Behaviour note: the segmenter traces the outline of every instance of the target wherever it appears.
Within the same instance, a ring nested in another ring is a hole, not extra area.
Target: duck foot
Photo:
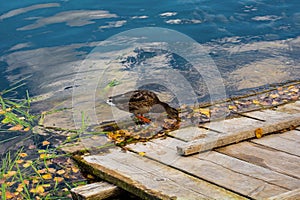
[[[141,122],[146,123],[150,123],[151,121],[151,120],[141,115],[140,116],[136,116],[138,120],[139,119]]]

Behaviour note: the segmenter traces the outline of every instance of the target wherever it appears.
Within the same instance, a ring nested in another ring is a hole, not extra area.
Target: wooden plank
[[[129,146],[133,151],[140,152],[145,152],[145,156],[158,161],[167,165],[171,165],[176,168],[184,172],[191,174],[200,178],[216,184],[236,193],[256,199],[265,198],[288,191],[287,187],[293,188],[300,183],[295,179],[273,172],[270,170],[250,164],[228,156],[227,164],[218,163],[206,158],[212,152],[208,152],[187,157],[180,156],[176,152],[176,146],[184,142],[172,138],[168,138],[164,140],[157,139],[143,144],[133,144]],[[236,166],[234,170],[227,165],[234,160],[236,165],[238,162],[243,163]],[[247,169],[252,170],[249,176]],[[292,186],[287,186],[288,182],[292,184]],[[256,174],[254,173],[259,171],[263,172]],[[224,155],[222,162],[225,162]],[[244,167],[244,169],[239,169],[239,167]],[[221,153],[214,152],[214,154],[219,154]],[[283,180],[287,181],[285,184]]]
[[[299,113],[300,111],[300,101],[295,101],[297,102],[287,104],[283,106],[280,106],[277,110],[277,111],[282,112],[293,114]]]
[[[205,138],[197,139],[178,147],[177,149],[179,154],[184,155],[188,155],[213,149],[214,148],[241,141],[255,136],[254,130],[255,132],[256,127],[261,127],[263,124],[263,122],[249,118],[242,117],[240,118],[235,118],[222,121],[208,123],[203,125],[204,127],[223,133],[210,132]]]
[[[299,200],[300,198],[300,188],[298,188],[298,189],[284,193],[273,197],[266,199],[269,200]]]
[[[172,131],[167,134],[173,137],[177,138],[184,141],[190,141],[199,139],[203,138],[208,137],[208,135],[214,134],[215,132],[202,128],[201,128],[194,126],[190,126],[188,127],[180,128],[180,129],[173,131]]]
[[[284,113],[271,110],[266,110],[262,111],[257,111],[246,114],[251,117],[260,119],[265,120],[265,122],[259,121],[249,118],[237,118],[221,121],[223,122],[212,122],[203,126],[222,133],[213,133],[203,138],[195,140],[178,147],[177,149],[179,154],[184,155],[188,155],[200,152],[214,148],[219,147],[238,142],[255,137],[255,132],[259,127],[262,131],[262,135],[265,134],[270,133],[292,127],[299,126],[300,124],[300,113],[292,114]]]
[[[288,175],[300,179],[300,157],[292,155],[279,151],[259,145],[248,142],[243,142],[238,144],[232,145],[218,149],[217,151],[228,155],[248,162],[260,166],[271,169],[280,173]]]
[[[88,156],[81,159],[77,158],[82,166],[93,173],[97,176],[106,180],[140,197],[146,199],[212,199],[210,198],[219,199],[243,199],[242,197],[212,184],[184,173],[180,171],[167,166],[131,152],[123,152],[119,149],[111,149],[109,153],[101,155]]]
[[[262,145],[270,147],[287,153],[295,155],[300,157],[300,131],[296,131],[295,130],[291,131],[285,132],[281,134],[269,135],[260,139],[257,139],[251,140],[251,142]]]
[[[75,200],[89,200],[104,199],[118,195],[121,191],[118,187],[113,185],[106,182],[97,182],[95,183],[89,184],[82,186],[81,186],[74,188],[71,189],[72,198]]]
[[[263,134],[268,133],[276,132],[277,131],[282,130],[293,127],[296,127],[300,125],[300,114],[299,112],[292,114],[288,114],[288,113],[271,110],[262,110],[264,111],[259,111],[255,112],[247,113],[248,116],[254,117],[265,120],[265,123],[263,127],[261,127],[263,130]]]

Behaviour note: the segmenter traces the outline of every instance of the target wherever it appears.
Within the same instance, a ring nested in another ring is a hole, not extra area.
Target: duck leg
[[[150,123],[151,121],[151,120],[141,115],[136,115],[136,117],[140,120],[145,123]]]

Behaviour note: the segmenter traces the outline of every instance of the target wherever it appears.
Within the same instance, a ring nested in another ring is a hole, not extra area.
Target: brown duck
[[[116,107],[122,110],[128,111],[133,114],[139,119],[146,123],[150,123],[150,120],[144,117],[143,118],[143,114],[148,113],[154,105],[160,105],[165,109],[167,114],[169,118],[174,119],[175,119],[180,122],[178,111],[174,108],[170,107],[167,103],[163,102],[161,102],[155,93],[147,90],[134,90],[136,91],[131,91],[126,93],[114,96],[109,98],[107,101],[108,104]]]

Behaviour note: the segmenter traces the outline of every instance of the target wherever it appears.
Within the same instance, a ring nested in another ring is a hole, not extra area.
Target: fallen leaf
[[[257,139],[258,137],[258,139],[262,137],[263,133],[263,129],[261,128],[257,128],[255,131],[255,135]]]
[[[233,105],[230,105],[228,106],[229,110],[237,110],[237,107]]]
[[[12,177],[13,176],[17,174],[17,172],[15,171],[8,171],[7,174],[2,175],[6,178]]]
[[[11,187],[13,185],[17,182],[13,181],[11,182],[6,182],[7,186]],[[1,184],[2,184],[2,183],[1,182]]]
[[[13,131],[19,131],[23,129],[23,126],[19,124],[18,124],[14,126],[8,129],[8,130]]]
[[[46,180],[52,179],[52,175],[49,173],[42,175],[42,178]]]
[[[23,190],[23,186],[24,188],[23,184],[19,184],[17,188],[16,189],[17,192],[22,192]]]
[[[1,109],[0,110],[0,115],[2,115],[6,113],[7,112]]]
[[[29,131],[30,129],[30,127],[27,127],[23,129],[25,132]]]
[[[15,195],[12,193],[8,191],[5,191],[5,195],[6,199],[10,199],[14,197]]]
[[[65,170],[61,169],[63,170],[59,170],[58,169],[57,174],[61,175],[65,173]]]
[[[270,97],[274,99],[279,97],[279,95],[277,94],[271,94]]]
[[[42,144],[44,146],[49,145],[51,143],[48,141],[43,141]]]
[[[40,154],[40,159],[46,159],[50,157],[52,155],[48,154]]]
[[[26,161],[25,165],[24,163],[23,166],[24,168],[28,168],[32,163],[32,161]]]
[[[260,104],[260,102],[259,101],[254,99],[252,102],[255,104]]]
[[[27,179],[23,180],[23,182],[27,185],[29,185],[29,180],[25,180]]]
[[[55,181],[59,183],[63,181],[65,179],[61,177],[54,177],[54,181]]]
[[[33,188],[29,191],[32,193],[34,193],[41,194],[45,192],[44,187],[41,185],[40,185],[35,188]]]
[[[15,161],[17,162],[16,163],[20,164],[24,162],[24,160],[20,159]]]
[[[139,152],[140,157],[141,156],[145,156],[146,153],[144,152]]]
[[[47,172],[47,169],[45,168],[43,169],[38,170],[38,173],[42,173],[40,174],[45,173]]]
[[[80,168],[73,166],[71,167],[73,172],[76,173],[80,170],[78,169]]]
[[[36,146],[32,144],[31,145],[30,144],[28,148],[31,150],[36,148]]]
[[[55,173],[56,171],[56,169],[52,168],[48,168],[48,171],[51,173]]]
[[[202,114],[207,115],[205,116],[210,117],[210,109],[200,108],[193,111],[196,112],[200,112]]]
[[[28,154],[26,153],[20,153],[19,156],[23,158],[28,156]]]

